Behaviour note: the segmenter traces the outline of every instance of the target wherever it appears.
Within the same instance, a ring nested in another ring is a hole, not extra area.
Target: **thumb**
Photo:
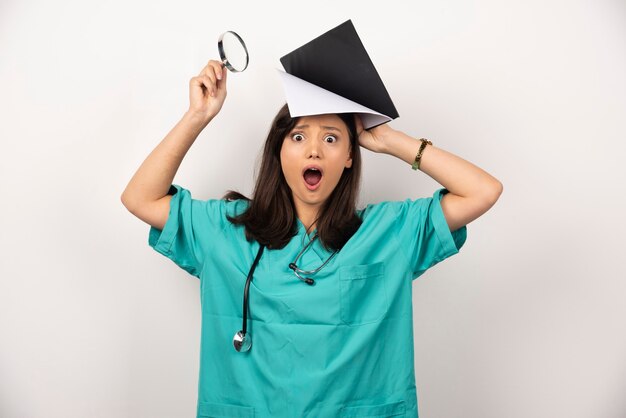
[[[221,67],[221,79],[217,79],[217,88],[219,89],[223,89],[226,87],[226,83],[229,71],[227,69],[223,64]]]

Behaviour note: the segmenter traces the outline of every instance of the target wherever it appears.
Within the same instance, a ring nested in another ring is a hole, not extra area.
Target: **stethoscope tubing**
[[[243,324],[242,331],[244,335],[247,333],[247,315],[248,305],[249,285],[252,280],[254,271],[260,259],[264,249],[264,245],[260,245],[260,247],[252,266],[249,272],[246,282],[244,291],[243,310]]]

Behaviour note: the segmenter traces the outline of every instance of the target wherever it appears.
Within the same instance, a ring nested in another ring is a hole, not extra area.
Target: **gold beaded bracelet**
[[[427,144],[432,146],[432,142],[428,140],[425,138],[420,138],[421,144],[418,152],[412,165],[412,169],[414,170],[418,170],[419,168],[420,163],[423,151]]]

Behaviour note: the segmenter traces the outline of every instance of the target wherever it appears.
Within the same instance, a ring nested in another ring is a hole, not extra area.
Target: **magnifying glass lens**
[[[218,48],[223,64],[231,71],[236,72],[240,72],[246,69],[249,59],[247,49],[242,39],[235,32],[227,31],[221,35],[218,44]]]

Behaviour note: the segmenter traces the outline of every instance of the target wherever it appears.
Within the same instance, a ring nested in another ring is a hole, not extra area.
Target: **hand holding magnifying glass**
[[[205,126],[220,111],[226,96],[226,88],[227,72],[224,68],[232,72],[240,72],[246,69],[249,61],[247,49],[242,39],[235,32],[227,31],[221,35],[218,41],[218,50],[222,61],[210,60],[198,75],[190,80],[190,104],[188,112],[195,119]]]

